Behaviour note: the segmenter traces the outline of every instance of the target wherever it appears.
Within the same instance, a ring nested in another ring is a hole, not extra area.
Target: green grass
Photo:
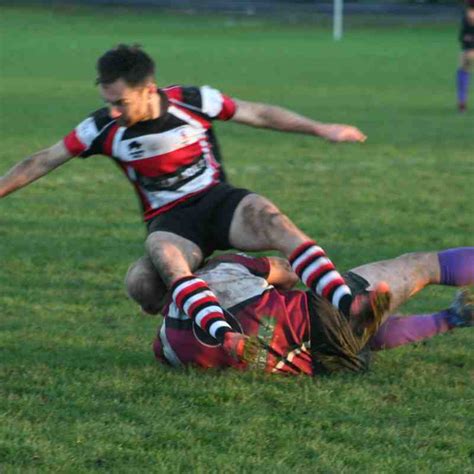
[[[145,234],[133,192],[114,165],[102,157],[73,161],[42,180],[0,201],[0,373],[0,472],[280,472],[424,472],[473,472],[473,331],[461,330],[418,345],[378,354],[372,373],[362,377],[340,376],[331,379],[281,378],[252,373],[204,373],[197,370],[175,371],[155,365],[150,346],[159,321],[142,317],[124,294],[122,279],[129,263],[142,254]],[[93,85],[95,58],[117,42],[140,42],[157,60],[159,83],[211,84],[236,97],[281,104],[324,121],[355,123],[370,136],[365,145],[333,145],[308,137],[264,132],[230,124],[217,124],[230,180],[267,195],[324,246],[341,269],[411,251],[472,245],[474,128],[473,112],[460,117],[454,110],[454,75],[457,51],[456,26],[350,29],[343,43],[332,43],[330,31],[308,26],[286,26],[255,20],[230,21],[224,18],[174,17],[144,10],[137,12],[79,9],[58,10],[2,8],[0,174],[25,156],[58,140],[101,103]],[[436,310],[448,305],[454,291],[439,287],[426,290],[403,309],[407,312]]]

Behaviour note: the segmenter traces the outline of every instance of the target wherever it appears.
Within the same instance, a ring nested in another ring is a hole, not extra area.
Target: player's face
[[[156,87],[153,83],[132,87],[128,85],[124,80],[120,79],[110,84],[100,84],[100,91],[103,98],[110,110],[110,114],[113,118],[118,119],[119,124],[130,127],[138,122],[152,118],[150,115],[152,95],[156,93]]]

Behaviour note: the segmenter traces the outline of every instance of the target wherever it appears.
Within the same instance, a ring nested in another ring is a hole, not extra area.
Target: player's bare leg
[[[234,331],[225,319],[224,312],[216,297],[205,281],[195,276],[192,272],[199,266],[203,259],[202,253],[198,246],[189,240],[172,233],[157,231],[149,235],[145,244],[147,253],[166,286],[170,289],[174,303],[183,311],[201,328],[220,342],[225,350],[238,360],[244,360],[250,352],[247,347],[249,338]]]
[[[393,311],[410,297],[428,285],[433,284],[456,286],[470,285],[474,283],[474,247],[467,247],[444,250],[440,252],[421,252],[406,254],[394,259],[364,265],[351,270],[366,279],[371,285],[376,285],[379,280],[387,281],[390,286],[392,297],[390,312],[385,313],[384,322],[377,331],[371,341],[372,350],[386,349],[424,340],[449,331],[455,328],[472,326],[473,321],[473,297],[471,291],[463,290],[458,293],[451,307],[435,313],[405,316],[393,315]]]
[[[362,306],[354,303],[350,289],[322,249],[304,233],[268,199],[255,194],[245,196],[236,209],[231,224],[229,238],[231,245],[237,249],[250,251],[277,250],[287,257],[296,273],[303,282],[307,286],[314,292],[324,297],[347,315],[359,310]],[[368,296],[364,295],[357,298],[365,298]]]
[[[235,210],[230,227],[229,238],[231,245],[237,249],[245,251],[254,251],[277,250],[288,257],[294,249],[303,243],[310,240],[310,237],[297,228],[289,218],[285,215],[269,200],[261,196],[254,194],[250,194],[241,201]]]
[[[145,243],[146,252],[149,257],[158,271],[163,281],[168,288],[177,280],[183,277],[191,275],[199,266],[203,260],[203,256],[199,247],[189,240],[175,234],[168,232],[157,231],[150,234]]]
[[[381,281],[388,282],[392,295],[389,311],[393,312],[410,297],[428,285],[435,284],[454,286],[474,285],[474,247],[465,247],[463,248],[451,249],[439,252],[421,252],[409,253],[393,259],[376,262],[357,267],[350,270],[366,279],[372,286]]]
[[[427,253],[411,253],[392,259],[380,261],[368,264],[351,269],[351,271],[365,278],[370,284],[369,290],[380,281],[387,282],[391,290],[392,296],[389,311],[392,312],[416,293],[428,285],[438,283],[440,279],[440,271],[438,257],[436,252],[429,252]]]

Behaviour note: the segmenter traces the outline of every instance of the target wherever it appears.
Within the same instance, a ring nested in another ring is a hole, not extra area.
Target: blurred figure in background
[[[459,37],[462,49],[460,57],[460,63],[457,72],[457,91],[458,107],[460,112],[464,112],[467,108],[468,94],[470,75],[470,70],[474,62],[474,0],[466,0],[466,8],[463,17]]]

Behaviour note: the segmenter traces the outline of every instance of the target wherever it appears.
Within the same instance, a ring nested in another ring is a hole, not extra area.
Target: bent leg
[[[202,260],[202,252],[196,244],[175,234],[167,232],[156,231],[149,235],[145,244],[147,252],[150,258],[165,284],[170,289],[173,301],[179,309],[183,311],[200,327],[215,339],[222,343],[226,333],[234,332],[225,319],[223,310],[216,297],[210,289],[205,281],[193,275],[192,270],[196,269]]]
[[[251,194],[242,199],[235,211],[232,219],[229,234],[229,241],[234,248],[245,251],[253,251],[278,250],[288,257],[294,249],[303,243],[311,239],[295,226],[292,221],[277,208],[272,202],[265,198],[256,194]]]
[[[168,288],[170,288],[175,281],[180,278],[191,275],[193,271],[197,269],[202,261],[203,257],[202,253],[199,247],[189,240],[169,232],[156,231],[150,234],[145,243],[146,252]]]
[[[245,197],[236,208],[230,227],[229,240],[233,247],[243,250],[278,250],[288,258],[295,272],[307,287],[317,294],[329,300],[336,307],[348,315],[352,299],[351,291],[322,248],[296,227],[288,217],[281,213],[277,207],[267,199],[252,193]]]

